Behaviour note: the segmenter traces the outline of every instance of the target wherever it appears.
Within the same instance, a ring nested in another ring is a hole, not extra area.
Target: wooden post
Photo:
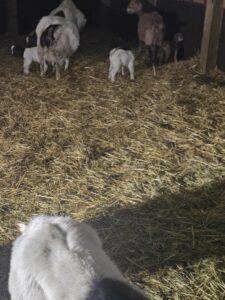
[[[18,13],[17,0],[6,0],[7,22],[7,29],[9,37],[14,39],[18,37]]]
[[[219,45],[219,41],[221,29],[223,14],[223,0],[207,0],[204,25],[200,57],[200,63],[202,71],[204,74],[212,70],[216,67],[217,63],[217,54]]]

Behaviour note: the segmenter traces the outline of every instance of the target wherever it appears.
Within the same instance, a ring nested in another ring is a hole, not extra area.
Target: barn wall
[[[6,22],[5,5],[5,1],[1,0],[0,1],[0,35],[2,35],[6,33],[7,27]]]

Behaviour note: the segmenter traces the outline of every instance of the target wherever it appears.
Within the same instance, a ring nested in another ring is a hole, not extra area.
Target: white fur
[[[93,287],[94,282],[106,278],[116,279],[126,283],[126,281],[119,270],[102,248],[101,242],[96,231],[87,224],[77,222],[68,217],[60,216],[37,216],[27,226],[23,224],[20,226],[22,233],[15,241],[13,245],[10,268],[9,281],[9,290],[12,300],[85,300]]]
[[[79,30],[83,29],[85,26],[87,21],[84,15],[75,5],[72,0],[64,0],[57,8],[51,11],[49,15],[52,16],[53,16],[58,13],[58,12],[63,11],[67,20],[72,22],[76,24]]]
[[[121,70],[122,71],[122,75],[124,75],[124,67],[128,68],[130,75],[130,79],[133,80],[134,80],[134,61],[135,59],[133,53],[129,50],[124,50],[119,48],[115,48],[110,51],[109,60],[110,60],[109,75],[109,81],[110,79],[113,83],[115,81],[117,73]]]
[[[29,74],[30,68],[32,63],[35,62],[40,64],[40,59],[38,53],[38,49],[37,47],[33,47],[31,48],[25,48],[23,54],[23,60],[24,60],[23,64],[23,68],[24,74]],[[64,70],[67,70],[68,68],[69,63],[69,59],[65,59],[64,64],[65,62]],[[44,62],[44,66],[43,67],[45,71],[46,72],[48,68],[47,64],[48,63]],[[12,45],[11,48],[11,53],[14,54],[14,49],[15,45]]]
[[[60,68],[67,59],[78,49],[80,41],[79,32],[77,26],[73,23],[71,21],[65,20],[65,18],[54,16],[46,16],[41,19],[38,24],[36,28],[37,40],[38,54],[41,64],[42,68],[41,75],[45,73],[44,67],[45,61],[49,61],[55,69],[56,73],[56,79],[60,79]],[[45,29],[51,25],[55,25],[57,24],[62,25],[54,32],[54,42],[49,48],[41,46],[40,41],[41,36]]]
[[[40,61],[37,50],[37,47],[33,47],[31,48],[26,48],[23,55],[24,62],[23,66],[24,68],[24,72],[25,74],[29,74],[30,67],[32,63],[32,62],[36,62],[40,64]],[[47,68],[47,65],[46,66]]]

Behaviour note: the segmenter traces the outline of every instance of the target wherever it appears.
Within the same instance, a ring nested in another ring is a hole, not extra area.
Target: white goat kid
[[[120,294],[118,299],[123,299],[124,293],[128,295],[127,300],[145,300],[147,299],[139,289],[130,286],[117,267],[110,259],[102,248],[101,242],[96,231],[86,224],[77,222],[68,217],[62,216],[38,216],[32,220],[28,225],[21,224],[19,229],[23,232],[15,241],[13,245],[11,259],[9,279],[9,290],[12,300],[95,300],[100,299],[104,300],[116,298]]]
[[[38,54],[37,47],[27,48],[22,47],[17,45],[12,45],[11,48],[11,54],[18,57],[23,57],[24,62],[23,65],[23,70],[24,74],[29,74],[30,69],[32,62],[35,62],[40,64],[40,60]],[[44,63],[44,69],[47,69],[48,68],[46,63]]]
[[[109,60],[110,60],[109,75],[109,80],[112,80],[110,81],[115,82],[116,76],[117,74],[121,69],[122,75],[125,75],[124,69],[125,67],[128,68],[130,75],[130,79],[133,80],[134,80],[134,61],[135,59],[133,54],[130,50],[126,50],[119,48],[115,48],[110,51]]]

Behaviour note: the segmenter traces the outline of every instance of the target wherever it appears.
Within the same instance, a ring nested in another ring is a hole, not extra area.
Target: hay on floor
[[[95,226],[103,239],[106,250],[130,279],[145,289],[151,299],[185,299],[218,300],[224,298],[225,236],[225,77],[222,71],[203,77],[199,71],[197,58],[182,62],[168,64],[157,69],[156,77],[142,62],[136,65],[136,80],[131,83],[128,77],[119,77],[113,85],[107,80],[109,47],[93,33],[84,40],[80,50],[75,56],[68,71],[63,73],[61,81],[56,81],[50,72],[45,79],[39,77],[38,65],[33,67],[29,76],[22,75],[22,60],[8,55],[8,44],[1,42],[0,53],[0,127],[0,244],[5,244],[16,237],[18,233],[16,226],[17,221],[28,221],[32,215],[44,213],[66,213],[79,220],[89,222]]]

